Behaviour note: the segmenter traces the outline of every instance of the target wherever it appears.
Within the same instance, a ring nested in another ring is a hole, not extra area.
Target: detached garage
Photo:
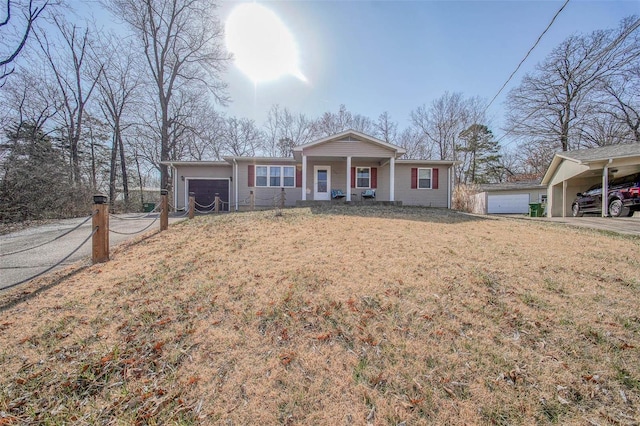
[[[606,188],[610,179],[640,172],[640,143],[634,143],[623,145],[618,145],[556,153],[541,182],[548,187],[548,194],[547,217],[565,217],[571,215],[571,206],[576,197],[576,194],[584,191],[593,185],[600,183]],[[607,203],[602,203],[602,216],[608,216]]]
[[[475,204],[474,213],[481,214],[527,214],[529,211],[529,203],[546,203],[546,187],[535,182],[514,182],[512,183],[491,184],[481,185],[481,193],[475,195]]]
[[[529,194],[513,194],[511,195],[488,195],[487,202],[487,214],[511,214],[528,213],[530,198]]]

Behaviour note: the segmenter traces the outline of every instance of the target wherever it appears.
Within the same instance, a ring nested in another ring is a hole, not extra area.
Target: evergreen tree
[[[7,142],[1,145],[3,161],[0,170],[0,222],[11,222],[42,218],[67,216],[64,211],[69,196],[68,181],[69,183],[68,169],[61,151],[54,146],[50,137],[46,135],[32,123],[21,123],[10,128],[7,132]]]
[[[493,135],[486,125],[474,124],[461,132],[459,136],[461,143],[456,146],[458,157],[461,161],[462,173],[461,183],[470,183],[479,184],[493,182],[498,178],[500,163],[499,144],[493,139]]]

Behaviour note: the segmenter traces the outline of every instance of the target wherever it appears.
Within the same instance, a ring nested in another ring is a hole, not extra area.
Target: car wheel
[[[615,217],[628,216],[629,212],[629,207],[624,207],[622,201],[618,199],[614,199],[609,205],[609,215],[613,217]]]
[[[572,213],[573,217],[581,217],[583,216],[583,212],[580,209],[578,204],[576,203],[575,202],[572,206]]]

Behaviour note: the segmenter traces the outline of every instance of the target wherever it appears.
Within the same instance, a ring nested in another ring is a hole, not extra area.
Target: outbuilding
[[[542,180],[542,184],[547,186],[547,217],[565,217],[571,215],[571,207],[577,193],[581,193],[593,185],[601,182],[603,188],[607,188],[609,180],[615,177],[624,176],[640,172],[640,143],[632,143],[632,144],[618,145],[556,153]],[[602,217],[608,216],[608,206],[603,202],[602,209]]]

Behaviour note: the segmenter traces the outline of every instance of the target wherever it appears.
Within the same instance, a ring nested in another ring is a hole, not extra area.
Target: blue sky
[[[255,85],[232,64],[226,75],[233,103],[227,109],[230,114],[252,118],[261,125],[271,104],[276,103],[315,118],[324,111],[336,111],[341,103],[351,111],[374,119],[385,110],[402,128],[407,125],[411,110],[440,96],[446,91],[491,99],[506,80],[560,7],[564,1],[268,1],[260,3],[276,13],[295,36],[300,53],[300,68],[308,80],[307,84],[292,76],[286,76],[268,83]],[[571,0],[536,49],[489,111],[494,132],[499,138],[504,112],[503,102],[508,89],[517,85],[524,74],[529,71],[565,38],[574,33],[587,33],[596,29],[615,28],[623,17],[640,13],[640,1],[593,1]],[[220,16],[223,21],[239,2],[224,1],[220,9]]]

